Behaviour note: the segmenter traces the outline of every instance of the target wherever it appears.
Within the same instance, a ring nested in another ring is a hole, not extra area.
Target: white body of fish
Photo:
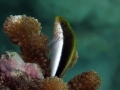
[[[56,21],[55,20],[55,25],[53,35],[54,33],[53,40],[53,44],[51,50],[51,60],[50,64],[51,72],[51,76],[55,76],[56,73],[58,68],[61,57],[62,50],[63,46],[63,41],[64,37],[63,36],[63,32],[62,28],[60,24],[60,22]]]

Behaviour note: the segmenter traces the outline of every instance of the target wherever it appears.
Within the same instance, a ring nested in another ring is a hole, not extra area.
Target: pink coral
[[[37,64],[33,63],[25,63],[21,57],[15,52],[11,51],[6,51],[6,53],[2,55],[2,56],[0,60],[0,70],[1,72],[0,73],[4,79],[5,76],[10,77],[14,77],[18,76],[21,72],[18,71],[21,71],[25,73],[25,74],[32,78],[41,78],[42,79],[43,78],[43,74],[42,74],[41,70]]]
[[[40,82],[44,77],[40,68],[37,64],[33,63],[25,63],[21,57],[15,52],[11,51],[6,51],[2,56],[0,60],[0,75],[1,77],[0,82],[0,86],[4,85],[8,87],[12,90],[14,89],[15,90],[34,90],[38,87]],[[10,84],[13,83],[15,84]]]

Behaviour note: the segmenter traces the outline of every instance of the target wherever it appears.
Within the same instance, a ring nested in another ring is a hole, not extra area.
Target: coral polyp
[[[38,90],[68,90],[68,87],[66,83],[64,82],[63,81],[63,80],[57,77],[48,77],[42,80],[44,81],[40,83],[40,89]]]
[[[70,90],[98,90],[99,87],[101,83],[101,80],[97,73],[92,70],[93,71],[85,72],[81,73],[83,74],[77,75],[72,79],[68,82],[68,87],[69,85]]]
[[[44,34],[40,33],[41,31],[41,27],[42,29],[40,22],[39,24],[38,20],[32,17],[29,17],[25,15],[20,15],[16,16],[18,15],[13,16],[11,15],[12,16],[8,17],[4,24],[4,28],[5,34],[6,32],[9,37],[11,42],[15,44],[20,46],[21,52],[21,54],[23,58],[26,62],[37,63],[40,65],[40,66],[44,71],[45,76],[49,76],[49,71],[50,73],[49,66],[49,61],[47,57],[48,49],[46,47],[48,43],[48,39]]]
[[[62,46],[61,43],[54,43],[53,45],[53,49],[49,47],[48,48],[49,42],[49,40],[47,36],[42,33],[41,32],[42,26],[41,28],[41,23],[36,19],[32,17],[29,17],[25,15],[18,15],[12,16],[11,14],[11,16],[7,18],[4,24],[4,30],[10,39],[10,41],[14,44],[19,46],[21,51],[22,52],[9,51],[5,51],[7,52],[3,53],[0,59],[0,90],[98,90],[99,87],[101,83],[101,80],[99,76],[96,72],[92,71],[85,72],[81,74],[77,75],[67,83],[63,81],[63,77],[68,69],[72,67],[76,62],[78,58],[78,54],[76,50],[76,41],[75,34],[70,25],[69,22],[62,17],[61,16],[57,16],[55,20],[54,34],[55,36],[56,42],[59,42],[59,38],[62,42]],[[52,66],[52,63],[57,61],[57,59],[52,60],[54,59],[47,57],[49,56],[51,52],[49,51],[52,51],[53,55],[50,56],[53,57],[58,57],[55,55],[59,54],[59,58],[57,64],[53,64],[58,66],[55,67],[57,67],[56,71],[51,71],[54,67],[50,66],[50,62]],[[60,50],[56,48],[57,46],[61,46]],[[52,74],[54,75],[51,75],[52,72],[56,72]],[[62,34],[62,38],[57,36],[61,36]]]
[[[21,46],[25,46],[26,45],[22,43],[25,42],[23,43],[27,42],[26,43],[33,37],[30,35],[39,35],[40,33],[41,27],[42,29],[40,22],[39,24],[38,20],[31,17],[27,17],[26,15],[16,15],[14,16],[10,15],[12,16],[8,17],[4,24],[4,30],[10,38],[10,39],[12,42],[13,43],[17,44]]]

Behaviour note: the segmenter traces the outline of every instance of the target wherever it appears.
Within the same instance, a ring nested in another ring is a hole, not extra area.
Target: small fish
[[[54,76],[63,77],[65,73],[68,69],[70,66],[73,59],[75,55],[76,49],[76,38],[74,33],[70,25],[63,17],[59,16],[58,15],[55,19],[53,37],[53,42],[52,42],[53,44],[51,50],[51,61],[50,65],[51,69],[51,76]]]
[[[51,54],[51,60],[52,60],[50,64],[51,70],[51,76],[55,76],[56,73],[58,68],[61,57],[63,46],[63,31],[59,21],[57,19],[54,24],[55,28],[54,26],[54,30],[53,35],[54,33],[53,37],[53,41],[50,43],[54,45],[52,45]]]

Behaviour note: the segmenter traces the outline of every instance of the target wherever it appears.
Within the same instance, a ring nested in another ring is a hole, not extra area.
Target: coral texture
[[[18,75],[22,73],[19,71],[21,71],[27,74],[29,77],[34,78],[41,78],[42,80],[43,76],[42,73],[38,65],[34,63],[25,63],[22,59],[16,52],[10,51],[6,51],[6,53],[2,55],[1,59],[0,60],[0,67],[1,75],[4,76],[9,77],[13,77],[20,76]]]
[[[40,85],[40,89],[38,90],[68,90],[68,87],[66,83],[64,82],[63,81],[63,80],[57,77],[48,77],[44,79],[43,80],[43,81]]]
[[[1,85],[0,88],[0,90],[11,90],[9,88],[3,85]]]
[[[49,76],[49,71],[50,73],[49,66],[49,61],[46,55],[47,55],[48,51],[48,48],[47,50],[46,46],[48,43],[48,38],[44,35],[41,33],[40,32],[41,28],[42,28],[40,23],[39,23],[37,19],[35,19],[32,17],[28,17],[25,15],[18,15],[14,16],[10,15],[12,16],[8,17],[4,24],[4,30],[7,34],[9,37],[11,42],[17,45],[19,45],[22,53],[21,54],[23,58],[26,62],[38,63],[40,66],[44,71],[45,76]]]
[[[6,51],[5,54],[3,54],[0,60],[0,72],[1,80],[0,78],[1,84],[2,86],[2,84],[8,86],[10,89],[15,90],[13,89],[17,90],[21,90],[23,89],[25,90],[29,90],[26,88],[32,88],[31,90],[35,89],[35,85],[36,87],[38,86],[40,81],[44,78],[42,72],[37,64],[33,63],[25,63],[22,59],[16,52],[10,51]]]
[[[85,72],[81,73],[83,74],[77,75],[72,79],[68,82],[68,87],[69,85],[70,90],[98,90],[99,87],[101,83],[101,80],[97,73],[92,70],[93,71]]]
[[[22,74],[18,75],[20,76],[14,77],[5,77],[5,79],[3,81],[5,82],[2,84],[10,88],[10,90],[36,90],[39,86],[39,82],[40,84],[41,79],[37,78],[32,79],[27,75],[21,71],[17,71]]]

